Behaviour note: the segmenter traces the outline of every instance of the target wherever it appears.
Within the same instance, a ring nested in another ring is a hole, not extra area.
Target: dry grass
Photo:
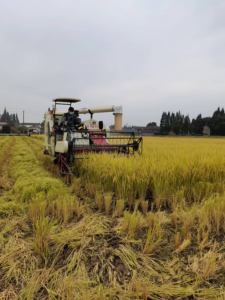
[[[191,241],[190,239],[185,239],[181,245],[175,250],[176,253],[180,253],[182,251],[188,246],[190,246],[188,245],[192,242]]]
[[[161,240],[161,236],[159,237],[157,237],[158,238],[156,241],[156,236],[158,235],[154,232],[155,231],[149,230],[148,231],[146,242],[142,253],[145,254],[149,255],[152,251],[157,245]]]

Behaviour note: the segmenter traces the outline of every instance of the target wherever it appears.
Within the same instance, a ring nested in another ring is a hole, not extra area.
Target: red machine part
[[[64,175],[73,175],[69,165],[68,165],[66,157],[61,153],[59,153],[58,163],[59,167],[60,173]]]
[[[96,135],[97,134],[94,134],[90,135],[90,137],[94,145],[109,145],[109,144],[105,138],[100,134]]]
[[[109,145],[109,144],[106,138],[104,138],[105,134],[104,133],[102,134],[96,134],[90,135],[90,137],[94,145],[104,146],[105,145]],[[117,146],[119,147],[99,147],[95,147],[95,152],[96,150],[98,151],[111,152],[115,152],[129,154],[129,148],[125,149],[121,149],[123,148],[121,147]]]
[[[94,147],[86,147],[76,148],[74,149],[75,153],[79,154],[85,152],[92,152],[94,149],[94,152],[115,152],[120,153],[129,154],[129,147],[126,147],[126,149],[124,149],[121,147],[112,147],[108,146],[110,145],[106,138],[105,139],[106,135],[105,132],[101,130],[100,129],[98,134],[90,134],[90,138]],[[98,146],[99,144],[99,148]],[[107,147],[104,147],[105,146]]]

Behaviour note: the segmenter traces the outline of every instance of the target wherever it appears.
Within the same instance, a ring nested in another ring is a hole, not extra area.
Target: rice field
[[[154,137],[144,138],[143,156],[113,158],[108,155],[92,155],[89,159],[75,164],[73,171],[75,175],[72,179],[61,176],[51,157],[43,155],[43,135],[30,137],[0,137],[0,299],[63,299],[74,300],[183,299],[225,299],[225,245],[224,241],[225,221],[225,140],[218,138],[160,138]]]

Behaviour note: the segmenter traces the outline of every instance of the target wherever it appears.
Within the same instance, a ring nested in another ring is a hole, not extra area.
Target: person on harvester
[[[63,125],[63,130],[64,132],[68,132],[67,135],[67,141],[70,142],[72,141],[71,134],[71,133],[83,128],[83,123],[81,123],[81,119],[79,117],[79,112],[76,110],[75,112],[73,107],[69,107],[68,112],[63,115],[61,125],[60,123],[61,128]],[[83,137],[86,137],[86,135],[84,136],[83,134]]]
[[[82,125],[81,120],[79,117],[78,111],[74,111],[74,109],[73,107],[69,107],[68,112],[63,115],[61,124],[59,125],[63,126],[64,131],[76,131],[79,125]]]

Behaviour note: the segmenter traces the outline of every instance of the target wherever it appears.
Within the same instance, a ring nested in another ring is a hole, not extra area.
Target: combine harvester
[[[87,109],[89,108],[76,109],[81,114],[90,114],[90,119],[86,121],[82,121],[82,124],[75,130],[69,130],[60,125],[62,121],[63,115],[68,111],[59,111],[57,105],[66,105],[70,106],[74,103],[80,102],[82,100],[70,98],[58,98],[53,100],[55,104],[52,110],[49,109],[45,114],[45,136],[44,153],[53,157],[55,157],[54,163],[58,164],[60,173],[64,175],[72,175],[71,168],[76,160],[84,158],[83,153],[87,154],[90,153],[109,153],[115,156],[126,156],[133,155],[135,152],[141,155],[143,142],[142,137],[132,132],[122,132],[122,106],[109,106],[93,108]],[[93,113],[104,113],[106,112],[112,112],[115,116],[115,130],[111,132],[109,126],[103,125],[102,121],[97,121],[93,119]]]
[[[39,133],[38,129],[29,129],[28,132],[29,137],[31,134],[38,135]]]

